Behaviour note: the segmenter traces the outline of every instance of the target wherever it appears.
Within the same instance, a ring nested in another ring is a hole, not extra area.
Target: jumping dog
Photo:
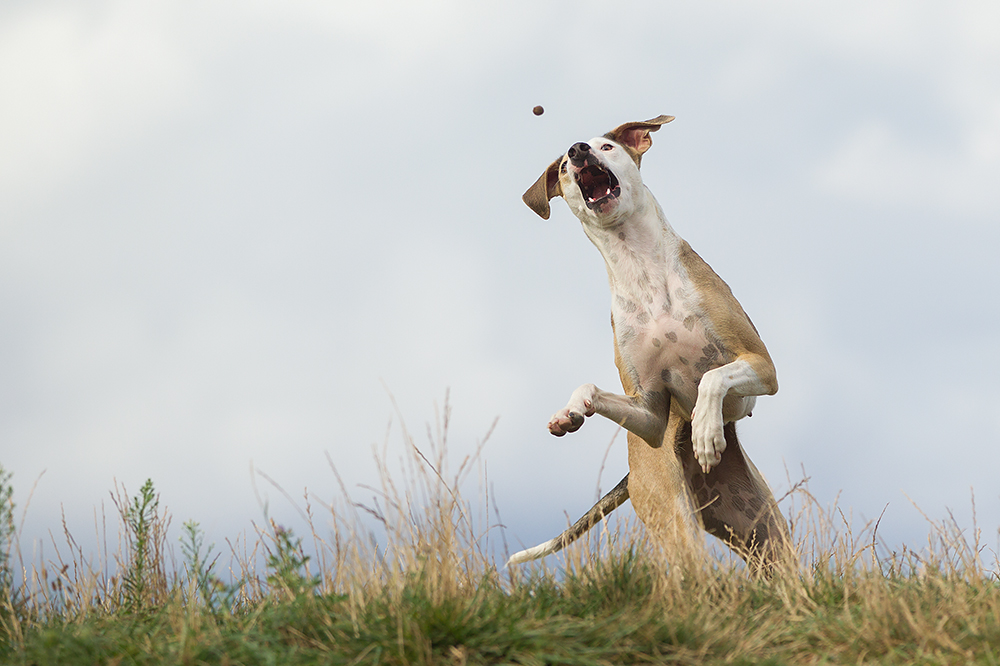
[[[757,396],[774,394],[778,389],[774,364],[751,321],[727,285],[671,227],[656,199],[642,181],[640,163],[652,142],[650,134],[675,118],[663,115],[648,121],[625,123],[599,138],[573,144],[564,155],[553,161],[523,196],[524,202],[543,219],[549,219],[551,198],[561,196],[582,224],[584,232],[602,254],[609,276],[615,359],[625,394],[619,396],[587,383],[574,390],[566,406],[552,416],[547,429],[558,437],[577,430],[596,412],[627,429],[629,473],[584,516],[560,536],[510,557],[509,564],[535,559],[560,550],[629,498],[649,532],[665,542],[694,539],[694,523],[720,538],[757,569],[771,566],[782,557],[789,542],[787,526],[767,485],[737,439],[735,421],[751,415]]]

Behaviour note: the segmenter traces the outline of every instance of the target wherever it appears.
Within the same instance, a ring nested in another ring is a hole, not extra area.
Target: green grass
[[[312,557],[303,546],[303,539],[273,522],[229,547],[232,577],[219,575],[219,554],[206,545],[197,523],[188,521],[181,530],[179,567],[165,536],[170,518],[150,482],[134,496],[116,489],[121,539],[116,553],[84,554],[67,533],[64,558],[21,565],[10,517],[13,507],[8,475],[0,467],[0,538],[3,587],[0,591],[0,662],[15,664],[752,664],[1000,664],[1000,585],[981,564],[977,533],[970,544],[952,522],[931,525],[927,547],[876,555],[874,525],[855,535],[841,515],[822,512],[801,488],[789,507],[800,560],[769,579],[750,579],[731,559],[706,552],[685,555],[655,552],[639,527],[623,526],[606,534],[595,528],[590,539],[541,566],[504,569],[494,563],[484,542],[492,527],[458,492],[478,457],[464,459],[456,475],[448,476],[443,433],[425,456],[406,435],[410,473],[399,486],[381,462],[382,487],[376,504],[360,508],[346,495],[320,521],[306,505],[311,524],[332,522],[330,530],[311,530]],[[372,515],[382,530],[376,543],[369,529]]]

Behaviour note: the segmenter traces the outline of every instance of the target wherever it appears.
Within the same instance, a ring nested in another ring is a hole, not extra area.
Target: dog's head
[[[634,204],[634,195],[643,188],[639,168],[642,156],[651,146],[650,132],[656,131],[664,124],[673,120],[673,116],[662,115],[648,121],[625,123],[599,138],[573,144],[566,153],[552,163],[522,197],[523,201],[543,219],[548,219],[550,212],[549,202],[553,197],[562,196],[581,220],[592,218],[596,223],[628,212],[620,209]]]

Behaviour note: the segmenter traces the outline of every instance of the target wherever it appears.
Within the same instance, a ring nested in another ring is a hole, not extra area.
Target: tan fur
[[[537,214],[544,219],[548,219],[550,215],[550,207],[549,202],[552,198],[562,195],[558,171],[561,157],[548,166],[539,178],[522,196],[522,200]]]
[[[743,358],[749,361],[761,380],[768,386],[768,395],[774,395],[778,389],[776,374],[771,358],[753,323],[733,294],[730,288],[690,246],[686,241],[682,241],[680,259],[692,280],[698,287],[702,305],[718,336],[730,351],[735,352],[735,358]]]

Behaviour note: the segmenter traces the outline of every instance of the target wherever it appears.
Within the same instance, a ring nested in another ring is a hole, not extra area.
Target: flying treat
[[[544,110],[542,106],[538,105],[533,108],[533,111],[534,115],[539,116],[543,114]]]

